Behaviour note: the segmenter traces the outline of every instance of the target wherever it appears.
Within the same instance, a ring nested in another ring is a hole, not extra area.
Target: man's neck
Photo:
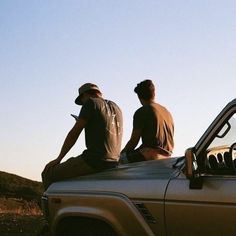
[[[142,105],[149,105],[153,103],[155,103],[154,99],[148,100],[140,99]]]

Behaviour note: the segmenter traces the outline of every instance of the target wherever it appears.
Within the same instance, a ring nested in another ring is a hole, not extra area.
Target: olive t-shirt
[[[165,150],[171,154],[174,146],[173,136],[174,134],[174,125],[172,117],[169,111],[164,107],[157,103],[151,103],[153,104],[143,106],[136,111],[133,118],[133,128],[141,130],[142,143],[141,147],[145,147],[160,148]]]
[[[100,98],[90,98],[82,107],[80,112],[79,117],[85,119],[87,123],[85,127],[85,140],[87,149],[84,151],[82,156],[87,163],[96,168],[102,168],[117,163],[120,154],[123,129],[122,113],[120,109],[114,102]]]

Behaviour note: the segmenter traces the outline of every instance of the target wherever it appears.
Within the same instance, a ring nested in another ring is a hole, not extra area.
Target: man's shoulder
[[[170,118],[169,119],[173,120],[173,118],[171,112],[164,106],[158,103],[156,103],[156,109],[157,113],[162,114],[162,116],[166,118],[166,119]]]
[[[134,114],[135,117],[142,115],[142,114],[147,112],[147,107],[146,106],[142,106],[136,110]]]
[[[113,109],[117,111],[121,112],[121,110],[119,106],[113,101],[100,97],[98,98],[91,98],[91,104],[92,102],[94,108],[98,108],[98,110],[104,110],[105,106],[106,107],[109,109]]]
[[[111,104],[115,104],[116,106],[116,103],[110,100],[102,98],[103,97],[94,97],[96,98],[91,97],[90,99],[89,97],[90,102],[92,103],[105,104],[103,103]]]
[[[153,103],[151,107],[154,109],[158,110],[163,111],[169,112],[167,108],[163,105],[159,103]]]
[[[170,115],[170,113],[166,107],[158,103],[151,103],[153,104],[149,104],[142,106],[136,110],[135,114],[151,113],[156,112],[169,113]]]
[[[115,102],[111,100],[105,99],[104,101],[110,106],[118,109],[121,110],[119,106],[118,106],[116,102],[115,104]]]
[[[148,105],[144,105],[137,109],[135,113],[140,113],[147,112],[153,110],[153,107],[151,105],[147,104]]]
[[[97,98],[90,97],[84,105],[91,106],[95,108],[96,107],[98,107],[102,105],[102,103],[103,105],[105,100],[101,97],[95,97]]]

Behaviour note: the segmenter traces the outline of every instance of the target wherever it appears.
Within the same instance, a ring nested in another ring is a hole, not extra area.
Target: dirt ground
[[[33,215],[33,216],[29,215],[9,214],[0,214],[0,235],[3,236],[51,236],[47,233],[40,233],[45,225],[45,221],[44,221],[42,216],[38,215],[37,216]]]

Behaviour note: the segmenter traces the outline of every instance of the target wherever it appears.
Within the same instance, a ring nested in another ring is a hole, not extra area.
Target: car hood
[[[90,175],[83,176],[67,180],[54,183],[50,186],[46,192],[46,194],[68,194],[97,193],[106,192],[123,194],[131,198],[143,198],[145,194],[145,196],[150,198],[160,196],[162,199],[167,184],[170,178],[179,174],[179,169],[172,166],[177,162],[177,158],[171,158],[167,159],[135,163],[132,163],[124,165],[120,165],[116,168]]]

